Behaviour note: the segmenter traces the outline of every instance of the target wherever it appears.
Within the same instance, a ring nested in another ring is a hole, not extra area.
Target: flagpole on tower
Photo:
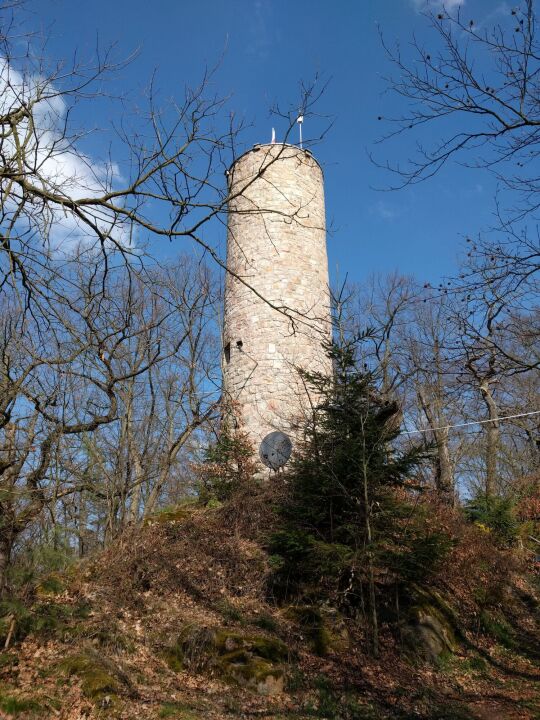
[[[304,149],[303,148],[302,127],[304,119],[303,115],[301,114],[297,117],[297,121],[299,128],[299,138],[300,142],[299,143],[300,149]]]

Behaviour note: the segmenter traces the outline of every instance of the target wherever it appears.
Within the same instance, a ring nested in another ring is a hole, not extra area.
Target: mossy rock
[[[215,640],[215,646],[219,655],[228,654],[236,650],[242,650],[250,654],[271,662],[284,662],[288,660],[289,652],[287,645],[278,639],[260,635],[243,635],[238,633],[221,630],[216,633]]]
[[[127,676],[113,662],[101,655],[91,650],[87,650],[70,656],[60,663],[59,667],[61,672],[69,677],[76,676],[81,680],[81,690],[86,697],[95,701],[101,700],[106,696],[115,696],[130,686]]]
[[[442,624],[429,607],[414,608],[411,619],[402,629],[402,639],[409,654],[421,657],[432,662],[436,662],[453,651],[453,646],[449,637],[451,630],[448,626]]]
[[[456,621],[455,614],[448,604],[437,594],[417,589],[415,595],[416,602],[408,609],[406,621],[402,628],[402,638],[406,651],[410,655],[422,658],[430,662],[437,662],[454,653],[458,650],[459,646],[455,633]]]
[[[220,657],[218,664],[223,678],[233,681],[242,686],[253,690],[262,695],[274,695],[283,692],[284,684],[284,672],[281,667],[258,657],[252,655],[244,650],[238,650]]]
[[[202,670],[210,664],[211,660],[216,654],[216,630],[203,626],[199,626],[195,624],[188,624],[182,628],[175,644],[169,647],[166,652],[169,657],[169,666],[177,665],[181,668],[185,667],[189,667],[194,670]]]
[[[313,651],[320,656],[325,656],[332,652],[341,652],[346,651],[350,643],[349,636],[343,619],[336,609],[330,608],[323,608],[313,605],[293,605],[286,608],[284,612],[285,617],[299,625],[309,642]]]
[[[289,652],[287,645],[278,639],[260,635],[245,635],[225,629],[212,629],[191,624],[182,629],[176,643],[166,648],[162,654],[165,661],[172,670],[178,672],[186,667],[197,670],[208,668],[224,678],[254,690],[260,694],[269,695],[282,691],[284,674],[281,664],[288,660]]]

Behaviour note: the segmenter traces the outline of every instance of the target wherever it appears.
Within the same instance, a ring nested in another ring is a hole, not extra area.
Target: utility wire
[[[453,425],[442,426],[417,430],[404,431],[400,434],[416,434],[427,433],[432,431],[443,430],[480,424],[483,424],[491,422],[496,422],[540,414],[540,410],[534,411],[489,419],[479,420],[460,423]]]

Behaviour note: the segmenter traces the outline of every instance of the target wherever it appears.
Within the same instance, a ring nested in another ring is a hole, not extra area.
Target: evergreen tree
[[[225,408],[223,412],[224,419],[216,442],[208,446],[205,451],[203,463],[196,465],[194,469],[198,477],[199,499],[205,504],[214,501],[223,502],[231,498],[242,486],[253,482],[253,477],[256,471],[255,456],[255,450],[245,430],[235,425],[233,414],[231,408]]]
[[[423,446],[398,452],[394,443],[400,432],[401,414],[398,402],[386,400],[378,390],[377,373],[358,368],[357,349],[360,339],[332,344],[327,348],[335,369],[331,377],[316,373],[303,373],[304,381],[318,400],[311,422],[305,431],[305,441],[296,456],[288,475],[290,491],[287,501],[280,509],[282,528],[272,536],[271,547],[276,567],[273,586],[277,595],[319,599],[322,595],[356,611],[363,609],[368,616],[374,653],[378,651],[377,577],[387,572],[392,562],[392,538],[411,506],[397,500],[395,489],[405,484],[429,452]]]

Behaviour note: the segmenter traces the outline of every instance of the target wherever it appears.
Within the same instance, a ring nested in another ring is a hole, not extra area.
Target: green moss
[[[90,699],[97,700],[106,695],[114,695],[121,691],[124,680],[119,670],[115,668],[111,662],[91,651],[85,651],[66,658],[60,665],[60,670],[70,678],[75,675],[81,679],[81,688],[84,695]]]
[[[178,672],[186,667],[197,670],[209,667],[226,679],[237,682],[242,685],[251,687],[264,694],[271,694],[281,691],[283,684],[283,670],[279,665],[287,661],[289,654],[288,648],[281,640],[260,635],[245,635],[224,629],[211,629],[190,624],[185,626],[181,631],[177,641],[162,652],[163,659],[173,671]]]
[[[227,654],[235,650],[244,650],[263,659],[273,662],[279,662],[288,660],[289,652],[287,646],[280,640],[276,638],[269,638],[265,636],[247,636],[236,633],[225,631],[219,631],[215,637],[215,647],[220,655]]]
[[[217,661],[217,668],[221,676],[225,679],[257,691],[258,693],[270,695],[283,690],[284,674],[282,667],[276,663],[285,659],[288,654],[287,647],[279,641],[258,637],[245,637],[228,634],[225,638],[221,635],[220,655]]]
[[[174,645],[167,649],[162,652],[162,657],[165,662],[170,669],[174,672],[181,672],[184,668],[183,663],[184,655],[181,649],[178,645]]]
[[[282,690],[284,673],[282,668],[260,658],[251,656],[243,651],[237,651],[221,657],[219,661],[220,673],[225,680],[237,683],[244,687],[255,690],[261,694],[273,694]]]
[[[275,618],[268,614],[264,613],[252,620],[252,624],[256,626],[265,631],[273,633],[277,633],[279,629],[279,626]]]
[[[485,610],[483,610],[480,615],[480,621],[482,629],[484,632],[492,637],[505,647],[509,649],[515,649],[516,643],[513,631],[509,624],[502,618],[495,615]]]
[[[478,673],[484,673],[487,669],[487,662],[483,658],[475,656],[467,659],[461,662],[460,666],[461,670],[466,672],[468,671]]]
[[[164,508],[149,516],[145,521],[144,525],[163,524],[182,522],[189,518],[197,508],[198,506],[195,500],[191,500],[181,504]]]
[[[337,626],[338,619],[337,617],[332,620],[324,617],[321,611],[318,607],[310,605],[302,605],[298,606],[289,606],[285,611],[285,616],[289,619],[298,624],[302,629],[304,634],[309,640],[312,650],[317,654],[321,656],[327,655],[330,651],[335,650],[339,651],[344,649],[346,642],[345,638],[332,625]]]
[[[4,653],[0,653],[0,670],[7,668],[11,668],[14,665],[18,665],[18,658],[13,654],[6,652],[2,652]]]
[[[58,595],[65,590],[65,584],[61,576],[57,573],[51,573],[40,581],[36,588],[36,592],[39,596]]]
[[[321,612],[316,606],[306,605],[291,605],[285,609],[284,614],[287,618],[305,628],[314,627],[318,627],[322,621]]]
[[[208,509],[218,509],[222,507],[223,506],[223,502],[216,498],[210,498],[206,504],[205,507]]]
[[[221,614],[226,621],[237,623],[244,623],[244,617],[241,611],[233,605],[227,600],[223,600],[217,604],[216,608],[217,612]]]
[[[190,705],[187,705],[183,703],[171,702],[163,703],[158,713],[158,718],[174,718],[174,720],[198,720],[203,717]]]
[[[334,638],[328,630],[323,626],[314,630],[312,637],[312,645],[315,653],[321,656],[326,656],[332,648],[334,642]]]
[[[36,700],[5,695],[0,695],[0,709],[9,715],[16,716],[24,713],[26,718],[32,717],[36,714],[43,714],[46,709]]]
[[[247,648],[254,654],[264,659],[274,662],[283,662],[287,660],[289,655],[288,647],[279,639],[259,636],[259,637],[246,638]]]
[[[222,655],[219,661],[222,666],[245,664],[249,662],[251,658],[250,654],[246,650],[240,649]]]
[[[87,672],[81,685],[82,693],[89,698],[97,698],[107,694],[116,694],[119,689],[119,685],[114,677],[102,669],[94,668],[92,672]]]
[[[272,665],[272,664],[260,659],[252,658],[243,663],[231,662],[227,662],[227,657],[223,657],[222,662],[223,666],[236,678],[241,677],[249,683],[254,680],[254,685],[265,680],[270,676],[278,678],[283,676],[283,670]]]

